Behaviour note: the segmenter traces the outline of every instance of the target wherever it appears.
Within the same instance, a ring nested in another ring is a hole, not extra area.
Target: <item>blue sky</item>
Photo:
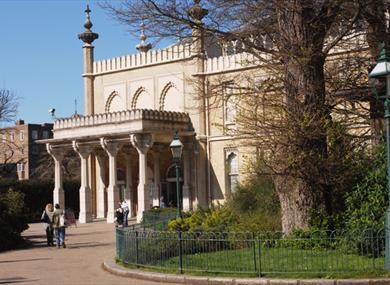
[[[128,54],[135,53],[135,46],[139,40],[128,33],[125,26],[118,24],[99,7],[96,1],[74,0],[0,0],[0,87],[12,90],[21,99],[17,118],[23,119],[29,123],[40,123],[53,121],[47,111],[51,108],[55,108],[57,117],[66,117],[72,115],[74,111],[74,100],[77,99],[79,113],[83,113],[83,107],[82,54],[82,43],[76,35],[84,31],[85,11],[86,3],[89,3],[92,11],[91,18],[93,25],[92,30],[100,35],[94,43],[95,49],[95,60]]]

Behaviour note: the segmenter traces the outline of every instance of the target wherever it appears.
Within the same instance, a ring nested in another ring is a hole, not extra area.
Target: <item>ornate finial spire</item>
[[[84,26],[88,32],[89,30],[90,32],[90,28],[91,29],[93,25],[91,21],[90,20],[90,13],[91,11],[88,4],[87,3],[87,7],[85,11],[86,15],[86,20]]]
[[[196,23],[201,23],[202,19],[208,14],[208,10],[201,7],[200,2],[200,0],[194,0],[194,4],[195,3],[188,11],[188,15],[194,19]]]
[[[144,32],[145,31],[145,27],[143,19],[140,25],[140,29],[141,31],[140,40],[141,40],[140,44],[136,45],[136,49],[141,52],[145,52],[149,51],[152,47],[153,46],[149,43],[146,43],[146,38],[147,38]]]
[[[85,43],[88,44],[92,44],[93,41],[98,38],[98,34],[91,31],[91,29],[93,25],[90,19],[90,13],[91,11],[88,4],[87,7],[85,11],[86,15],[86,20],[84,24],[85,29],[87,29],[84,32],[79,34],[78,37],[80,39]]]

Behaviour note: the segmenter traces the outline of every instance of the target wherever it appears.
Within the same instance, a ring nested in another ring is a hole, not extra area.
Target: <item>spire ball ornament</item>
[[[152,45],[150,43],[146,43],[146,40],[147,38],[144,32],[145,31],[145,27],[143,19],[140,25],[140,29],[141,31],[140,38],[141,42],[137,45],[136,44],[136,48],[138,51],[146,53],[147,52],[152,48]]]
[[[195,20],[195,21],[200,23],[205,16],[208,15],[208,10],[201,7],[200,2],[200,0],[194,0],[194,4],[195,3],[188,11],[188,15]]]
[[[93,25],[90,19],[90,13],[91,11],[88,4],[87,7],[85,11],[86,15],[86,20],[84,24],[85,30],[83,33],[78,34],[78,38],[87,44],[92,44],[93,41],[98,38],[98,34],[91,31],[91,29]]]

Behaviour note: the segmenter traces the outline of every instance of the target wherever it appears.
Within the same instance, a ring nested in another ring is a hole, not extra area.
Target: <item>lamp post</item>
[[[390,269],[390,205],[390,62],[385,48],[382,48],[378,61],[376,65],[373,70],[369,74],[369,78],[386,78],[386,91],[384,96],[379,96],[384,102],[385,115],[386,123],[386,139],[387,161],[387,187],[389,200],[389,204],[386,212],[385,237],[385,269]]]
[[[176,130],[173,139],[169,147],[170,147],[175,164],[176,172],[176,184],[177,204],[177,209],[176,218],[182,218],[181,209],[181,205],[180,184],[179,178],[180,174],[180,162],[182,153],[183,145],[180,140],[177,132]]]

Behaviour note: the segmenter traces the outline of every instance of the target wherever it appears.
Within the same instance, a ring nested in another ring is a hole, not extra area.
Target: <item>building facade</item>
[[[1,140],[0,143],[0,152],[2,155],[0,163],[1,177],[16,178],[20,180],[30,179],[38,176],[38,168],[40,160],[48,159],[49,157],[45,148],[42,144],[38,144],[37,141],[43,139],[48,139],[52,138],[52,134],[53,124],[48,123],[40,124],[27,124],[22,120],[18,120],[14,126],[0,129]]]
[[[217,201],[223,201],[230,193],[235,191],[237,184],[245,179],[245,163],[252,158],[256,150],[242,144],[240,138],[233,136],[229,130],[234,130],[236,113],[234,97],[229,88],[229,82],[239,75],[246,72],[256,80],[263,76],[259,70],[253,71],[257,61],[251,54],[236,52],[227,52],[233,48],[226,49],[212,45],[205,47],[205,40],[201,36],[197,41],[175,44],[163,49],[151,50],[142,32],[139,53],[94,62],[94,48],[92,44],[99,35],[91,31],[90,11],[87,7],[85,29],[78,37],[83,41],[85,114],[56,120],[53,129],[53,139],[42,140],[55,162],[55,188],[53,192],[53,202],[65,206],[62,169],[61,164],[67,151],[72,149],[79,155],[81,162],[80,208],[79,219],[82,223],[90,222],[94,217],[106,218],[108,222],[114,222],[114,213],[119,201],[126,200],[131,207],[130,216],[135,216],[139,222],[145,209],[177,203],[175,170],[169,146],[173,138],[173,133],[177,131],[184,146],[181,162],[180,178],[183,210],[190,211],[201,205],[206,206]],[[223,96],[220,102],[211,102],[209,96],[209,83],[220,79],[222,75],[227,78],[222,89]],[[193,13],[194,20],[201,21],[203,17],[202,13]],[[201,32],[194,29],[192,34],[197,35]]]

